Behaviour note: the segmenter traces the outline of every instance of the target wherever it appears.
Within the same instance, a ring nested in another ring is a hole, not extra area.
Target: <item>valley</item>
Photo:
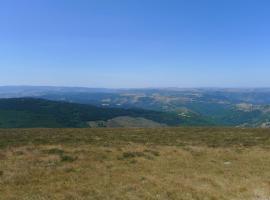
[[[65,108],[58,112],[69,116],[61,116],[61,118],[66,118],[66,124],[43,125],[46,127],[86,127],[88,121],[112,120],[115,117],[141,117],[152,121],[170,126],[222,126],[245,127],[259,127],[266,128],[270,122],[270,89],[265,88],[249,89],[217,89],[213,88],[189,89],[167,88],[161,89],[109,89],[87,88],[51,87],[12,86],[8,87],[0,87],[0,98],[7,101],[11,98],[31,98],[37,99],[36,101],[47,100],[54,102],[53,104],[61,104]],[[108,115],[102,112],[106,117],[97,116],[97,110],[94,111],[90,118],[91,108],[88,113],[82,115],[87,117],[78,120],[74,113],[80,116],[77,111],[73,112],[71,106],[66,106],[68,102],[76,107],[84,108],[88,106],[95,107],[103,111],[107,110]],[[1,111],[1,104],[0,111],[8,117],[13,111],[8,114],[4,111]],[[50,119],[54,116],[45,116]],[[64,112],[67,108],[72,110]],[[21,125],[17,127],[28,127]],[[40,126],[30,126],[32,127],[41,127]],[[13,128],[10,125],[6,127]],[[141,113],[137,113],[139,109]],[[21,113],[16,116],[23,115]],[[42,108],[43,112],[46,109]],[[69,121],[76,121],[71,123]]]

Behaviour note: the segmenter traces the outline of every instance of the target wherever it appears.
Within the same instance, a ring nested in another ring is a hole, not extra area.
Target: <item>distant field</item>
[[[199,200],[266,200],[270,199],[270,129],[202,128],[192,128],[116,129],[0,129],[0,200],[41,200],[58,199],[62,200],[105,199],[110,200],[123,199],[173,199],[188,200],[192,199]]]

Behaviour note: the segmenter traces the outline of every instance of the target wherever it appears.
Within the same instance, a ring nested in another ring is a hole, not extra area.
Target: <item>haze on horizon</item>
[[[270,28],[269,24],[270,18],[270,2],[265,0],[230,0],[224,1],[206,0],[202,1],[198,0],[183,1],[173,0],[168,1],[162,0],[118,0],[114,1],[108,0],[80,0],[76,1],[68,0],[24,0],[2,0],[0,4],[0,85],[30,85],[75,86],[113,88],[182,87],[270,87]]]

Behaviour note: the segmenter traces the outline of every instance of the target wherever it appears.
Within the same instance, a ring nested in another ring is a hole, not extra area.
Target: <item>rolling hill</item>
[[[148,122],[165,124],[170,126],[187,125],[191,124],[196,125],[201,125],[208,124],[207,120],[202,119],[198,116],[187,118],[179,116],[174,113],[169,113],[139,109],[108,108],[94,106],[88,105],[64,102],[60,102],[41,99],[27,98],[13,98],[9,99],[0,99],[0,128],[41,127],[89,127],[89,121],[106,121],[118,117],[128,116],[129,117],[147,119],[143,122]]]
[[[24,98],[29,97],[61,102],[65,102],[95,106],[99,108],[104,108],[106,112],[110,113],[112,109],[117,109],[112,112],[116,115],[109,114],[111,118],[101,118],[96,115],[86,118],[92,121],[107,121],[115,117],[123,116],[136,117],[142,117],[152,121],[172,126],[185,125],[206,125],[252,127],[269,127],[270,121],[270,89],[265,88],[245,89],[237,89],[199,88],[181,89],[177,88],[149,89],[106,89],[90,88],[68,87],[45,87],[23,86],[8,86],[6,87],[0,87],[0,98]],[[122,115],[116,114],[121,110],[143,110],[145,115],[148,110],[150,114],[156,111],[160,115],[143,116],[142,113],[136,115],[129,113]],[[64,117],[65,113],[61,113],[61,117],[66,119],[69,117]],[[86,120],[79,119],[84,126]],[[78,119],[75,127],[80,127],[83,125],[78,125]],[[71,114],[71,119],[77,118]],[[73,123],[68,122],[68,126]],[[12,114],[10,112],[5,115]],[[53,120],[52,124],[57,120]],[[51,120],[53,117],[49,117]]]

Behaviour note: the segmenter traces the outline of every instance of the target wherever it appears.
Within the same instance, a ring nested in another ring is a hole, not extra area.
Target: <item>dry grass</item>
[[[235,129],[236,138],[244,136],[258,142],[246,143],[232,141],[226,145],[219,143],[222,139],[228,141],[228,135],[234,129],[194,129],[161,129],[168,133],[166,142],[157,139],[159,129],[103,129],[99,130],[81,129],[68,129],[58,130],[57,135],[51,135],[51,139],[47,138],[54,129],[34,129],[32,130],[0,130],[0,138],[9,142],[0,149],[0,199],[6,200],[17,199],[21,200],[78,199],[106,199],[110,200],[117,199],[173,199],[220,200],[224,199],[233,200],[270,200],[270,151],[266,142],[269,130],[249,129],[245,130]],[[23,140],[29,136],[33,137],[29,143]],[[75,132],[73,142],[67,139]],[[193,136],[197,134],[197,139],[190,140]],[[125,133],[130,135],[125,137],[121,134]],[[189,138],[183,132],[189,132]],[[218,145],[213,145],[214,139]],[[148,137],[144,134],[148,131]],[[159,136],[164,139],[162,133]],[[17,136],[17,142],[13,141]],[[206,130],[209,132],[207,138]],[[87,142],[81,140],[83,137]],[[264,141],[259,139],[263,137]]]

